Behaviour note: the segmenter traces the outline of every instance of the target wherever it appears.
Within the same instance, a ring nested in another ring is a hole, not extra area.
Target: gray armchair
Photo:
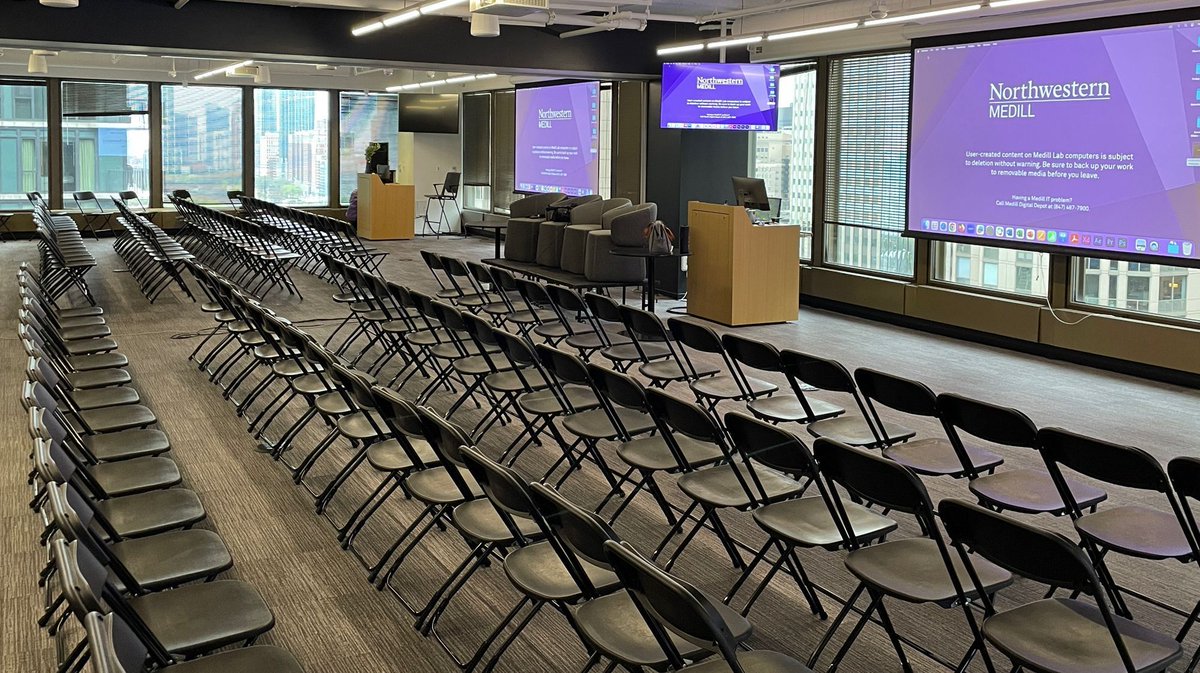
[[[505,236],[505,258],[513,261],[536,262],[538,232],[540,224],[544,217],[546,208],[564,198],[563,193],[547,193],[527,196],[510,204],[510,213]]]
[[[584,275],[586,264],[587,236],[589,232],[602,228],[603,217],[614,210],[631,207],[631,200],[623,198],[615,198],[602,201],[595,201],[572,209],[571,223],[563,231],[560,264],[562,270]]]
[[[610,253],[621,248],[641,250],[646,248],[645,228],[657,218],[657,204],[646,203],[626,209],[622,209],[605,214],[602,228],[588,232],[586,246],[585,275],[589,281],[608,282],[637,282],[646,279],[645,260],[641,258],[616,256]]]
[[[547,220],[540,222],[537,243],[537,253],[536,260],[539,265],[555,268],[559,267],[563,242],[563,231],[570,222],[558,222]],[[558,206],[573,206],[571,212],[589,204],[602,201],[602,197],[598,195],[589,195],[564,199],[553,205]]]

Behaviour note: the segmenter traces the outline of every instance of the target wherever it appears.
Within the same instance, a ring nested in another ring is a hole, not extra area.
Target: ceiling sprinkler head
[[[873,3],[869,11],[869,15],[871,19],[883,19],[887,17],[889,13],[885,2],[880,1]]]

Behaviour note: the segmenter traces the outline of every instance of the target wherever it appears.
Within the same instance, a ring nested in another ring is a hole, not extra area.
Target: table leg
[[[500,231],[497,227],[494,231],[495,258],[499,259],[501,255],[501,242]]]
[[[655,277],[655,259],[651,257],[646,258],[647,264],[647,293],[644,299],[648,311],[652,313],[655,311],[655,290],[656,286]]]

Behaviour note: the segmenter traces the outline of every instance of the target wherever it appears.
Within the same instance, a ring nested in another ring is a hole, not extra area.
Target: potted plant
[[[380,144],[376,142],[371,142],[366,146],[365,154],[366,172],[369,173],[373,172],[373,167],[371,163],[375,153],[381,148]]]

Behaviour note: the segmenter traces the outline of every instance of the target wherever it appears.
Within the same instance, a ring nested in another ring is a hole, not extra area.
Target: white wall
[[[425,195],[435,193],[433,184],[443,182],[447,172],[461,170],[462,162],[461,134],[434,134],[414,133],[413,138],[413,182],[415,186],[416,214],[419,218],[425,211]],[[449,213],[450,205],[446,204]]]

